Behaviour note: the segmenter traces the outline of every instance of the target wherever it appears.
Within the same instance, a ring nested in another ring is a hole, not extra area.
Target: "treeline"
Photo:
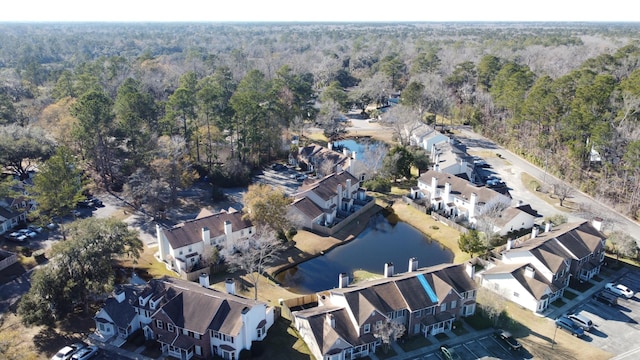
[[[0,24],[0,161],[8,170],[24,175],[31,165],[52,155],[52,140],[73,150],[102,186],[126,190],[135,203],[161,209],[176,197],[177,190],[197,177],[206,176],[219,186],[246,184],[251,169],[282,155],[288,131],[299,134],[311,125],[321,126],[329,139],[344,135],[343,112],[356,107],[363,111],[372,105],[385,106],[390,94],[401,93],[401,107],[408,111],[396,111],[394,116],[401,122],[413,117],[433,120],[433,115],[468,123],[487,135],[630,214],[637,215],[640,199],[638,111],[638,24],[557,24],[551,23],[497,24],[321,24],[304,24]]]

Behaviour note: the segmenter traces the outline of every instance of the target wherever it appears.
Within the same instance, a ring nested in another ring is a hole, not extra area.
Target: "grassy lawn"
[[[405,352],[409,352],[418,349],[432,345],[432,342],[426,338],[422,336],[418,335],[411,337],[397,343]]]
[[[579,292],[583,292],[588,290],[594,286],[593,284],[589,282],[585,282],[573,281],[573,278],[570,282],[569,287],[572,289],[576,290]]]
[[[561,307],[565,305],[566,305],[566,301],[565,303],[562,298],[558,298],[558,299],[551,303],[552,305],[557,307]]]
[[[490,319],[483,315],[482,312],[477,310],[473,316],[466,317],[462,319],[475,330],[481,330],[489,328],[493,325]]]
[[[440,334],[436,334],[435,337],[439,342],[445,341],[449,339],[449,336],[445,333],[438,333]]]
[[[252,347],[252,354],[251,359],[264,360],[274,359],[291,360],[312,360],[314,359],[306,345],[300,338],[296,330],[292,327],[290,322],[287,319],[279,318],[270,329],[265,339],[262,343],[255,343]]]
[[[563,297],[567,298],[568,300],[572,300],[576,298],[579,295],[571,291],[567,290],[565,290],[563,294]]]
[[[378,359],[387,359],[395,357],[397,354],[394,349],[389,346],[386,350],[381,349],[385,346],[383,344],[381,347],[376,350],[375,354]]]
[[[463,327],[461,322],[457,321],[456,320],[453,324],[453,327],[452,332],[458,336],[468,333],[468,330]]]

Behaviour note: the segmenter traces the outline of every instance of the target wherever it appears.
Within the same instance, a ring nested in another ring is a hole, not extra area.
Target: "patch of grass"
[[[397,354],[393,348],[389,346],[385,352],[382,348],[378,348],[376,352],[375,353],[377,358],[380,359],[387,359],[395,357]],[[381,346],[384,347],[384,346],[385,345]]]
[[[449,336],[445,333],[438,333],[440,334],[436,334],[435,337],[436,339],[442,342],[443,341],[445,341],[449,339]]]
[[[312,360],[315,358],[300,337],[297,331],[291,326],[291,322],[282,318],[278,318],[269,330],[267,335],[263,342],[263,350],[261,354],[252,353],[252,359],[261,360],[279,359],[294,360]]]
[[[592,283],[588,282],[582,282],[572,279],[572,281],[570,281],[569,287],[572,289],[576,290],[579,292],[584,292],[588,290],[594,286]]]
[[[383,276],[380,274],[373,273],[363,270],[359,269],[361,270],[355,270],[353,273],[354,276],[353,283],[356,283],[362,281],[381,278]]]
[[[552,305],[557,307],[561,307],[567,304],[566,303],[562,298],[561,298],[559,298],[553,302],[552,301]]]
[[[595,275],[592,279],[595,281],[600,282],[604,280],[603,278],[598,275]]]
[[[566,290],[565,290],[563,294],[563,297],[567,298],[568,300],[572,300],[576,298],[578,295],[576,293]]]
[[[432,345],[432,342],[425,337],[416,335],[417,336],[410,337],[399,342],[398,344],[405,352],[409,352],[418,349]]]
[[[453,325],[452,332],[458,336],[468,333],[468,330],[463,327],[461,322],[459,321],[454,321]]]
[[[481,310],[477,309],[475,314],[464,318],[464,321],[469,325],[476,330],[481,330],[489,328],[493,325],[490,319],[483,314]]]
[[[145,349],[141,352],[141,355],[149,357],[155,359],[159,358],[162,354],[161,348],[159,343],[156,341],[148,341],[147,340]]]

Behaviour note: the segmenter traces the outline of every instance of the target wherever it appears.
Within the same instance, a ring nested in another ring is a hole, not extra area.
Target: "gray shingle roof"
[[[203,217],[188,221],[173,228],[168,230],[163,231],[173,249],[182,247],[202,241],[202,228],[207,227],[210,232],[210,237],[213,238],[224,234],[224,225],[225,221],[230,221],[234,232],[251,227],[252,225],[251,221],[247,219],[243,219],[243,214],[239,212],[233,213],[229,213],[225,211],[221,211],[212,215]]]

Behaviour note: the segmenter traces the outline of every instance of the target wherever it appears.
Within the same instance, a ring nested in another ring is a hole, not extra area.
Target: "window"
[[[179,252],[179,255],[183,255],[183,251],[181,249]]]
[[[199,340],[200,338],[201,340],[201,335],[198,333],[193,333],[193,336],[194,338]]]
[[[363,328],[363,332],[366,334],[370,332],[370,324],[364,324]]]
[[[514,297],[518,298],[519,297],[519,293],[518,292],[514,292],[513,295]]]
[[[380,319],[378,322],[377,320],[375,327],[376,329],[380,329],[382,326],[382,322]]]
[[[457,301],[455,300],[454,299],[451,303],[451,304],[450,308],[452,309],[456,308],[457,305]]]
[[[173,324],[168,323],[167,326],[167,330],[170,332],[174,332],[174,328]]]
[[[105,329],[105,328],[104,324],[100,323],[99,326],[100,331],[104,331]]]
[[[197,355],[201,356],[202,354],[202,350],[201,346],[196,345],[195,347],[195,351],[196,355]]]
[[[447,306],[446,303],[443,303],[441,306],[441,310],[439,311],[443,312],[447,310]]]
[[[163,329],[163,322],[160,320],[156,320],[156,326],[161,329]]]

